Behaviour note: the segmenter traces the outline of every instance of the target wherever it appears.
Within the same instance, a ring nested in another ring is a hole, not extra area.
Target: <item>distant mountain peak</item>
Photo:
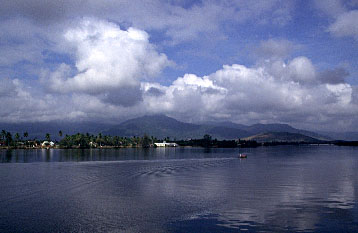
[[[269,142],[300,142],[315,143],[321,141],[317,139],[309,136],[307,136],[299,133],[281,132],[264,132],[266,133],[261,133],[248,137],[242,139],[245,140],[251,140],[256,141],[260,143]]]
[[[235,139],[247,137],[267,132],[282,132],[297,133],[321,140],[332,140],[329,138],[316,133],[304,130],[296,129],[287,124],[256,124],[249,126],[234,123],[229,121],[213,122],[208,122],[204,124],[195,124],[182,122],[176,119],[163,114],[151,114],[128,120],[116,125],[97,122],[67,122],[27,123],[22,123],[12,124],[6,123],[0,124],[0,129],[4,129],[13,133],[20,132],[18,133],[28,132],[30,138],[43,138],[46,133],[50,133],[51,137],[58,138],[58,133],[60,129],[64,134],[83,133],[88,133],[96,134],[100,132],[104,134],[123,136],[142,136],[145,134],[156,137],[161,139],[167,137],[174,139],[202,138],[206,134],[210,134],[212,138],[223,139]]]
[[[152,115],[146,115],[139,117],[130,119],[122,123],[123,124],[130,122],[138,122],[142,121],[143,122],[160,123],[164,124],[171,123],[175,123],[188,124],[177,120],[176,119],[163,114],[154,114]]]

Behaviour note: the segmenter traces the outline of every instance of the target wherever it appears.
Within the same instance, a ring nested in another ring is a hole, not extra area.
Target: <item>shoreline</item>
[[[112,146],[90,147],[83,148],[79,147],[62,147],[58,146],[50,147],[28,147],[0,146],[0,150],[37,150],[41,149],[50,150],[48,149],[54,150],[58,150],[58,149],[62,150],[81,149],[79,150],[86,149],[124,149],[131,148],[135,149],[142,148],[140,149],[161,148],[204,148],[208,149],[217,148],[251,148],[264,147],[287,146],[331,146],[358,147],[358,141],[345,141],[343,142],[337,142],[315,143],[305,143],[295,142],[283,143],[278,142],[264,143],[253,146],[247,146],[225,147],[219,147],[217,146],[205,147],[197,145],[179,145],[175,147],[168,146],[166,147],[148,146],[150,147],[134,146]]]

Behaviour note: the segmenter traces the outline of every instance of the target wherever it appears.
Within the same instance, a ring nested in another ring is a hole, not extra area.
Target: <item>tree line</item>
[[[104,135],[100,133],[96,135],[88,133],[79,133],[71,135],[63,135],[61,129],[58,133],[60,140],[55,142],[57,147],[62,148],[104,148],[109,147],[113,148],[128,147],[141,147],[145,148],[153,146],[157,142],[162,141],[153,136],[149,136],[145,134],[141,137],[137,136],[129,137],[116,136]],[[211,148],[217,147],[222,148],[249,147],[263,146],[255,141],[231,140],[221,140],[213,139],[210,135],[206,134],[200,139],[176,140],[170,140],[169,136],[163,139],[168,142],[174,142],[181,146],[187,146]],[[5,130],[2,130],[0,136],[0,146],[14,148],[30,147],[34,148],[41,147],[42,141],[36,139],[30,140],[27,139],[29,135],[28,132],[24,132],[21,136],[19,132],[13,135]],[[43,136],[47,141],[51,141],[51,135],[47,133]]]
[[[65,135],[63,139],[59,143],[60,147],[65,148],[92,148],[113,147],[117,148],[122,147],[145,147],[143,148],[149,147],[159,140],[154,137],[150,137],[146,134],[142,137],[135,137],[137,136],[130,137],[112,136],[99,134],[95,135],[87,133],[86,134],[79,133],[72,135]]]
[[[22,136],[18,133],[15,133],[14,137],[10,132],[9,132],[5,130],[1,130],[0,137],[1,141],[4,146],[9,146],[7,147],[14,146],[15,146],[19,143],[17,142],[22,142],[24,137],[26,139],[28,136],[28,132],[24,132]]]
[[[109,147],[149,147],[159,140],[154,137],[150,137],[146,134],[142,137],[126,137],[103,135],[100,133],[96,135],[87,133],[79,133],[72,135],[63,135],[61,129],[58,133],[60,140],[54,142],[61,148],[86,148]],[[15,148],[20,147],[37,147],[41,146],[41,140],[35,139],[28,139],[29,134],[25,131],[21,136],[20,133],[15,133],[13,136],[10,131],[2,130],[0,134],[0,146],[11,147]],[[51,140],[51,135],[47,132],[44,137],[49,143]]]

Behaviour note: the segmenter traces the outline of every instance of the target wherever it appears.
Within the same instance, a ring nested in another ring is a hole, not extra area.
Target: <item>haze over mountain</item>
[[[201,138],[206,134],[210,134],[212,138],[223,139],[232,139],[245,138],[262,134],[269,133],[277,136],[276,132],[296,134],[298,140],[303,136],[321,140],[342,139],[335,137],[334,132],[328,136],[310,131],[297,129],[287,124],[256,124],[248,126],[231,122],[208,122],[201,124],[195,124],[182,122],[170,117],[163,115],[152,115],[131,119],[118,124],[109,124],[94,122],[58,122],[36,123],[11,123],[13,124],[0,123],[0,130],[4,129],[14,134],[18,131],[22,136],[24,132],[29,132],[29,138],[34,138],[43,139],[48,132],[53,139],[60,139],[58,134],[60,130],[65,134],[87,133],[94,134],[101,133],[105,135],[114,135],[130,137],[135,136],[142,136],[145,134],[162,139],[169,137],[171,139],[180,139]],[[350,133],[353,136],[347,140],[355,140],[354,136],[358,134]],[[336,134],[341,137],[343,134]]]
[[[108,130],[102,133],[111,135],[134,136],[143,136],[145,133],[149,135],[154,136],[158,138],[164,138],[169,137],[172,139],[202,138],[205,134],[210,134],[213,138],[224,139],[230,139],[244,137],[250,135],[247,131],[235,128],[224,127],[220,126],[200,125],[198,124],[184,123],[164,115],[156,115],[152,116],[146,116],[129,120],[115,126]]]
[[[115,126],[108,130],[103,132],[105,134],[127,136],[141,136],[145,133],[158,138],[164,138],[169,137],[172,139],[202,138],[206,134],[210,134],[212,138],[223,139],[235,139],[247,137],[261,133],[272,132],[281,132],[294,133],[321,140],[332,140],[328,137],[326,137],[313,132],[296,129],[286,124],[258,124],[247,126],[230,122],[211,122],[204,124],[198,124],[184,123],[163,115],[156,115],[152,116],[146,116],[129,120]]]
[[[265,132],[267,133],[262,133],[248,137],[242,139],[245,140],[255,141],[259,143],[270,142],[297,142],[316,143],[321,142],[321,140],[298,133],[280,132]]]

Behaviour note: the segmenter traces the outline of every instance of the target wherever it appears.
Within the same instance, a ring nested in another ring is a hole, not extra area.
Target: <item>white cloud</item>
[[[305,57],[297,57],[292,60],[288,65],[289,73],[291,79],[300,83],[314,82],[316,77],[316,73],[315,69],[313,65],[309,59]]]
[[[339,37],[353,37],[358,40],[358,27],[357,23],[358,15],[358,10],[355,8],[358,6],[358,2],[355,0],[344,1],[342,0],[315,0],[314,2],[316,7],[322,12],[334,19],[334,22],[329,25],[328,30],[332,35]]]
[[[202,35],[215,35],[215,38],[223,38],[223,24],[228,23],[245,23],[250,20],[263,24],[286,25],[291,19],[294,4],[290,1],[279,0],[221,1],[199,1],[188,4],[178,2],[159,0],[144,1],[140,0],[122,1],[106,1],[88,0],[85,7],[80,1],[64,0],[43,1],[37,0],[28,1],[26,0],[14,0],[3,2],[0,11],[0,19],[7,19],[21,16],[43,25],[52,25],[57,23],[61,24],[78,17],[91,17],[104,18],[108,20],[117,22],[148,31],[162,31],[173,44],[190,41],[190,40],[202,38]]]
[[[107,92],[96,94],[84,92],[75,92],[70,95],[66,94],[38,94],[26,90],[20,80],[2,79],[3,87],[0,92],[3,103],[9,107],[1,109],[0,116],[3,121],[44,121],[60,119],[65,120],[102,120],[108,122],[113,122],[147,114],[160,113],[169,115],[184,121],[229,120],[245,124],[260,123],[290,123],[297,127],[313,129],[348,129],[357,123],[357,87],[344,83],[328,83],[322,82],[314,67],[308,58],[299,57],[286,62],[282,61],[276,73],[268,66],[247,67],[243,65],[224,65],[223,68],[209,75],[201,77],[193,74],[187,74],[173,81],[171,85],[166,86],[150,81],[139,81],[140,87],[134,90],[127,87],[122,98],[134,98],[135,95],[143,97],[128,105],[123,104],[119,105],[110,99],[111,92]],[[64,65],[59,69],[59,74],[69,72],[70,68]],[[310,76],[308,80],[304,76]],[[306,85],[309,81],[311,85]],[[135,92],[133,96],[130,92]]]
[[[173,44],[188,42],[200,43],[207,38],[213,40],[229,36],[240,43],[247,30],[251,24],[283,26],[290,22],[294,7],[293,1],[272,0],[248,1],[207,1],[190,4],[185,6],[166,1],[88,1],[86,8],[75,1],[33,1],[15,0],[6,2],[5,7],[0,9],[0,48],[4,55],[0,59],[0,66],[15,70],[12,66],[19,63],[31,64],[33,70],[47,69],[42,72],[41,81],[51,91],[44,94],[36,81],[26,87],[20,80],[6,79],[0,85],[1,100],[8,107],[0,109],[0,117],[2,121],[24,120],[89,119],[119,120],[149,113],[166,113],[186,121],[225,119],[243,123],[272,122],[287,122],[312,127],[324,126],[332,127],[340,120],[345,122],[339,124],[347,126],[357,121],[358,88],[345,83],[344,79],[347,75],[346,70],[335,69],[320,73],[307,57],[297,57],[292,59],[290,54],[297,46],[291,42],[283,39],[272,39],[262,42],[256,53],[262,60],[252,67],[237,64],[224,66],[218,71],[206,76],[187,74],[177,79],[166,87],[151,80],[171,63],[149,40],[147,32],[155,32],[153,41],[161,45],[164,41]],[[350,11],[339,1],[329,1],[325,11],[336,20],[330,27],[330,33],[339,36],[358,36],[358,30],[356,24],[357,10]],[[195,50],[194,46],[185,44],[165,48],[174,57],[184,49]],[[199,66],[209,66],[206,62],[198,61]],[[248,33],[248,39],[256,35]],[[84,16],[93,18],[77,19]],[[224,47],[224,52],[232,47]],[[192,61],[190,55],[187,60]]]
[[[152,83],[145,83],[141,85],[144,92],[144,101],[147,112],[156,113],[165,113],[186,120],[196,121],[201,120],[220,120],[225,119],[248,124],[260,122],[288,122],[298,126],[319,128],[320,124],[327,126],[328,122],[332,124],[342,116],[346,114],[354,118],[353,112],[357,113],[357,106],[351,101],[354,94],[354,88],[348,84],[325,84],[318,81],[318,76],[310,60],[304,57],[298,57],[281,66],[281,72],[274,74],[266,67],[249,68],[245,66],[235,64],[230,66],[226,65],[216,72],[207,76],[201,77],[192,74],[188,74],[176,80],[168,87]],[[165,94],[159,95],[152,95],[147,93],[152,87]],[[346,128],[352,122],[346,122]],[[305,84],[310,81],[310,85]]]
[[[2,107],[0,110],[0,118],[2,121],[9,122],[27,121],[32,119],[38,117],[37,113],[46,111],[45,102],[41,99],[36,100],[31,94],[18,79],[14,79],[2,78],[0,81],[0,94]]]
[[[165,54],[159,54],[153,45],[149,43],[148,33],[137,29],[131,28],[127,30],[121,30],[116,24],[94,19],[83,19],[78,26],[69,30],[65,34],[65,38],[69,45],[74,50],[75,56],[75,75],[70,76],[72,71],[69,65],[64,64],[60,65],[58,69],[47,75],[50,77],[43,77],[42,81],[48,83],[52,91],[65,93],[70,92],[80,92],[92,94],[104,94],[103,98],[108,98],[112,102],[116,101],[114,95],[123,98],[130,94],[127,89],[134,91],[136,97],[139,93],[140,81],[157,75],[170,63]],[[123,100],[118,98],[118,103],[125,104]],[[122,96],[121,92],[128,93]]]
[[[351,10],[353,11],[346,12],[338,16],[335,22],[331,25],[330,24],[329,30],[333,35],[341,37],[346,36],[351,36],[358,40],[358,22],[357,24],[358,18],[358,10]]]
[[[16,82],[8,78],[4,78],[0,79],[0,84],[1,82],[0,89],[0,97],[9,96],[13,95],[16,87],[15,84]]]

